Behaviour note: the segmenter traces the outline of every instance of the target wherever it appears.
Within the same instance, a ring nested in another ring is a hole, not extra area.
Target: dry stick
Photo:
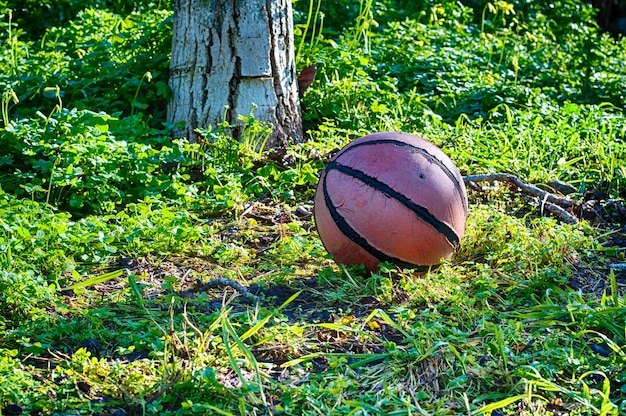
[[[580,221],[577,218],[559,206],[555,204],[547,202],[543,203],[541,203],[542,211],[544,209],[550,212],[555,215],[559,216],[562,220],[569,224],[576,224]],[[538,204],[540,203],[534,198],[531,199]]]
[[[182,374],[179,370],[174,375],[173,377],[167,384],[157,391],[153,393],[146,399],[146,403],[151,403],[158,399],[164,394],[181,378]]]
[[[569,199],[556,196],[535,186],[526,183],[514,175],[503,173],[496,173],[494,174],[485,174],[469,175],[464,177],[464,182],[467,183],[503,181],[508,182],[518,187],[528,194],[544,199],[548,202],[555,204],[564,208],[574,208],[575,202]]]
[[[540,205],[542,210],[546,210],[558,216],[566,222],[570,224],[577,224],[579,220],[568,212],[563,208],[573,208],[576,202],[566,198],[559,197],[535,186],[526,183],[514,175],[503,173],[495,173],[493,174],[484,174],[468,175],[463,178],[466,184],[473,189],[482,190],[476,183],[479,182],[493,182],[498,181],[511,183],[519,188],[526,194],[536,197],[530,200]]]

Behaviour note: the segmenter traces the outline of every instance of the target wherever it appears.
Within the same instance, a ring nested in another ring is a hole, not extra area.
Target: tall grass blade
[[[290,297],[277,308],[272,311],[273,312],[259,321],[253,326],[246,331],[240,338],[241,341],[244,341],[252,336],[257,333],[260,329],[264,327],[267,322],[273,317],[275,316],[283,309],[292,302],[300,295],[302,291],[298,291]]]
[[[477,410],[472,414],[476,415],[489,414],[495,410],[501,409],[506,407],[520,400],[522,400],[528,397],[527,393],[509,397],[501,400],[484,406]]]
[[[221,321],[225,345],[231,363],[242,383],[246,388],[246,389],[251,391],[250,386],[244,378],[240,368],[235,359],[230,344],[227,340],[228,338],[232,338],[235,343],[244,355],[253,368],[255,373],[255,379],[263,405],[267,405],[267,401],[264,392],[260,372],[256,358],[249,348],[241,339],[237,334],[231,323],[225,314],[222,314]]]
[[[232,348],[230,344],[230,332],[225,322],[227,322],[227,318],[223,315],[221,319],[222,325],[222,337],[224,344],[225,349],[229,358],[229,362],[231,366],[237,375],[242,385],[242,387],[245,391],[250,392],[250,388],[247,381],[244,376],[238,363],[234,356]],[[250,394],[254,395],[253,393]]]
[[[610,283],[612,300],[613,300],[613,306],[618,307],[620,307],[620,303],[621,304],[617,285],[617,281],[614,270],[611,267],[608,278]]]
[[[214,414],[225,416],[234,416],[234,414],[230,412],[228,412],[215,406],[213,406],[209,404],[203,404],[203,407],[205,407],[213,412],[214,412]]]
[[[134,276],[131,272],[128,275],[128,282],[131,289],[131,293],[132,293],[136,303],[141,306],[142,305],[143,305],[145,301],[142,294],[141,290],[138,285]]]
[[[121,269],[115,271],[92,277],[82,282],[77,283],[73,285],[58,289],[58,291],[62,291],[82,289],[98,284],[103,283],[121,276],[125,270]]]

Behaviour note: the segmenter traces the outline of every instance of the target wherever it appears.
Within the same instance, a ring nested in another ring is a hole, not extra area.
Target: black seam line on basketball
[[[327,189],[326,182],[324,181],[322,188],[326,205],[332,218],[336,225],[343,234],[353,242],[363,249],[368,253],[374,257],[380,262],[388,262],[393,263],[400,267],[414,270],[418,272],[424,272],[435,269],[439,265],[428,266],[413,264],[391,256],[375,248],[353,228],[349,225],[345,218],[340,214],[334,205]]]
[[[393,139],[378,139],[360,143],[350,146],[335,156],[335,158],[341,154],[353,148],[364,146],[379,144],[391,144],[408,147],[420,153],[435,163],[440,167],[453,183],[458,193],[462,203],[465,215],[466,217],[468,214],[468,208],[466,199],[464,197],[460,183],[452,171],[441,161],[424,149],[405,142]]]
[[[444,235],[450,244],[456,248],[459,243],[459,237],[453,229],[446,224],[439,220],[424,207],[412,201],[406,196],[395,190],[388,185],[368,175],[363,172],[344,165],[340,164],[335,161],[331,161],[326,168],[326,172],[335,169],[347,175],[358,179],[367,185],[388,196],[397,200],[410,210],[419,218],[431,225],[437,232]]]

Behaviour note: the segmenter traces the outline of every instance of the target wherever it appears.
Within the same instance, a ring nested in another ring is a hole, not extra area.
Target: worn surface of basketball
[[[463,235],[467,217],[467,197],[462,177],[455,165],[443,151],[433,144],[419,137],[410,134],[389,132],[367,135],[352,142],[339,151],[331,160],[320,178],[316,192],[314,208],[315,221],[319,235],[325,247],[336,262],[347,265],[362,264],[370,271],[376,271],[380,262],[391,262],[403,268],[411,268],[419,272],[426,271],[454,253]]]

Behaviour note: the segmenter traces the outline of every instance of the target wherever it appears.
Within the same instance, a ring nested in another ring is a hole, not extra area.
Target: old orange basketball
[[[324,246],[336,262],[346,265],[362,264],[370,271],[376,271],[380,262],[390,262],[400,267],[414,269],[417,273],[427,271],[454,253],[464,233],[468,209],[466,192],[462,176],[452,161],[439,147],[417,136],[404,133],[387,132],[367,135],[352,142],[339,151],[330,161],[320,178],[316,192],[314,210],[316,227]]]

